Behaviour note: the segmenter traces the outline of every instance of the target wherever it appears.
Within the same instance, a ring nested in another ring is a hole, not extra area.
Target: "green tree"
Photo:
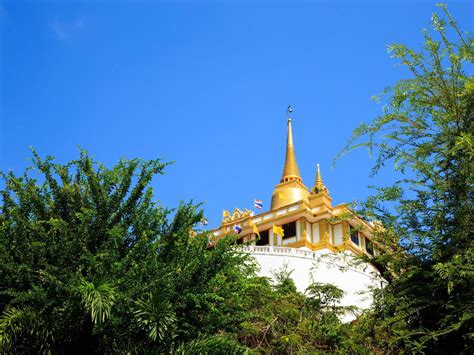
[[[353,310],[352,307],[345,307],[338,304],[345,293],[334,285],[315,283],[310,285],[304,293],[298,292],[294,282],[291,278],[291,273],[284,268],[275,273],[275,283],[271,283],[268,279],[262,279],[254,290],[256,295],[249,304],[249,310],[246,320],[242,323],[239,338],[245,345],[260,352],[267,353],[289,354],[296,353],[300,354],[337,352],[346,353],[364,353],[365,349],[351,341],[351,327],[340,320],[340,316]]]
[[[445,354],[474,351],[474,263],[473,214],[474,92],[474,80],[471,74],[474,55],[474,42],[470,35],[462,32],[445,7],[441,5],[442,15],[432,14],[431,30],[424,30],[424,43],[420,52],[401,44],[389,46],[390,54],[409,70],[410,76],[385,90],[381,98],[384,105],[382,115],[368,124],[362,124],[354,132],[343,153],[361,147],[367,147],[376,158],[372,173],[375,174],[391,162],[400,177],[392,186],[376,187],[376,194],[367,200],[361,213],[370,219],[382,222],[376,230],[376,237],[385,248],[374,262],[391,282],[380,296],[373,313],[360,320],[357,326],[366,331],[364,338],[374,338],[382,348]]]
[[[215,346],[222,353],[226,348],[238,352],[246,350],[230,336],[244,317],[244,305],[241,301],[248,283],[254,274],[254,264],[243,254],[236,252],[232,246],[233,239],[223,241],[210,250],[205,232],[191,237],[191,230],[198,230],[202,212],[193,203],[183,203],[174,211],[163,208],[152,200],[153,194],[149,184],[155,174],[161,174],[166,165],[158,161],[122,160],[111,169],[96,163],[82,150],[79,159],[65,164],[54,163],[51,157],[43,159],[33,151],[33,167],[19,177],[10,172],[2,174],[4,184],[0,214],[0,350],[7,353],[56,352],[169,352],[175,350],[184,354],[189,349]]]
[[[152,201],[153,192],[148,185],[155,174],[161,174],[166,164],[156,161],[122,160],[111,169],[96,163],[85,152],[81,152],[79,159],[65,164],[58,164],[50,157],[43,159],[33,151],[33,167],[20,176],[10,173],[2,175],[4,182],[0,212],[0,353],[207,353],[247,353],[252,349],[259,352],[300,353],[343,350],[353,352],[360,348],[349,340],[350,329],[338,317],[348,309],[336,305],[344,293],[334,286],[315,284],[309,287],[306,294],[298,292],[288,273],[277,273],[275,286],[269,279],[256,276],[256,262],[234,244],[238,236],[229,236],[210,247],[207,233],[198,229],[203,214],[195,204],[183,203],[173,212]]]

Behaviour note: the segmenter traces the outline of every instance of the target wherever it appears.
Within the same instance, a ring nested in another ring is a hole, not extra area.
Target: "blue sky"
[[[167,168],[165,176],[156,178],[153,183],[156,198],[169,207],[176,206],[180,200],[202,202],[211,226],[219,224],[222,209],[251,208],[254,197],[262,199],[267,210],[274,185],[280,181],[284,160],[286,132],[286,106],[293,105],[294,135],[297,158],[304,182],[309,187],[313,185],[316,163],[320,163],[324,180],[336,204],[364,198],[368,193],[367,185],[389,182],[393,178],[391,170],[374,179],[368,178],[372,161],[365,151],[355,152],[344,158],[331,170],[332,161],[357,125],[380,114],[381,107],[371,101],[370,97],[408,74],[386,53],[387,44],[398,42],[418,48],[422,41],[422,29],[428,27],[431,13],[437,9],[432,1],[332,1],[278,2],[224,1],[220,2],[186,1],[31,1],[0,1],[0,130],[0,169],[21,173],[29,163],[29,146],[33,146],[41,155],[54,155],[61,163],[77,158],[79,146],[88,150],[95,159],[111,166],[121,157],[162,158],[176,163]],[[472,30],[473,6],[468,0],[448,3],[449,8],[464,30]]]

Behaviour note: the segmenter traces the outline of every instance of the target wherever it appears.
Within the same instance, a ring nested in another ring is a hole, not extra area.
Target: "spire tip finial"
[[[292,120],[289,114],[294,111],[291,106],[288,106],[287,113],[287,126],[288,124],[287,132],[287,136],[286,155],[284,168],[281,180],[281,182],[291,181],[296,180],[302,182],[299,170],[297,165],[296,160],[294,149],[293,137],[292,132]]]
[[[315,182],[314,186],[312,189],[312,193],[318,193],[323,191],[327,193],[329,193],[326,187],[323,182],[320,170],[320,165],[321,164],[317,163],[317,170]]]

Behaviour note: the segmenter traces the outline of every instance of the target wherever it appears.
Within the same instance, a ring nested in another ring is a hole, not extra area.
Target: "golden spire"
[[[328,189],[327,188],[324,184],[322,178],[320,170],[320,166],[321,165],[317,164],[317,170],[315,182],[314,186],[311,190],[312,194],[316,194],[320,192],[324,192],[329,193]]]
[[[287,136],[286,157],[282,177],[280,181],[281,183],[289,181],[297,181],[302,182],[302,181],[296,160],[294,146],[293,142],[292,127],[292,122],[291,118],[288,118],[288,124],[287,122],[288,128]]]
[[[307,187],[303,184],[297,164],[295,155],[292,132],[292,120],[288,116],[288,131],[287,136],[286,157],[282,177],[279,184],[275,186],[272,196],[271,208],[272,210],[300,201],[305,201],[309,204],[308,196],[310,194]],[[288,109],[288,113],[292,112],[291,105]]]
[[[316,176],[315,185],[316,187],[320,187],[324,184],[323,183],[320,171],[320,166],[321,165],[317,164],[317,172]]]

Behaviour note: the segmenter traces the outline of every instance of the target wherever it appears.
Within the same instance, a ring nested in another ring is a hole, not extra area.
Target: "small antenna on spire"
[[[291,105],[289,105],[287,109],[287,120],[290,121],[291,121],[290,113],[294,112],[293,111],[293,109]]]

